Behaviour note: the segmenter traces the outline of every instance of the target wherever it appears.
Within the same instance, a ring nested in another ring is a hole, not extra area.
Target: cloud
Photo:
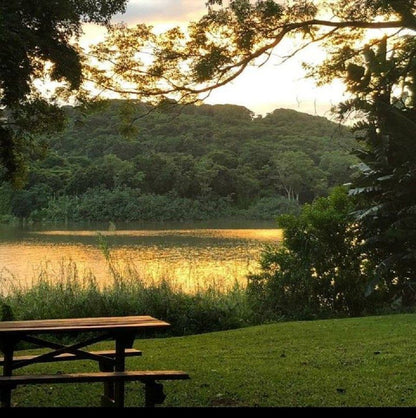
[[[112,22],[123,22],[130,25],[140,23],[146,23],[150,24],[155,23],[185,22],[197,19],[206,12],[205,0],[130,0],[127,5],[126,13],[115,15]]]

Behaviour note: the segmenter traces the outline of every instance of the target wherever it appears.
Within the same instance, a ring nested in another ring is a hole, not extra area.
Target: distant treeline
[[[68,121],[66,131],[43,140],[47,146],[47,153],[34,162],[30,170],[26,186],[17,192],[4,183],[0,188],[0,213],[5,220],[9,216],[38,221],[126,221],[204,219],[237,215],[249,218],[272,219],[281,213],[296,212],[303,203],[310,202],[317,196],[325,196],[333,186],[348,182],[353,171],[350,167],[357,161],[349,154],[355,142],[347,129],[324,118],[285,109],[278,109],[264,117],[255,115],[245,107],[232,105],[211,105],[176,107],[162,109],[121,101],[111,101],[93,112],[67,107]]]

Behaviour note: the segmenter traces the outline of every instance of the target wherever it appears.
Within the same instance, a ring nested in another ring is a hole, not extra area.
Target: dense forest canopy
[[[71,220],[75,221],[193,219],[217,217],[237,214],[252,217],[272,219],[279,213],[296,211],[301,203],[312,201],[317,196],[326,195],[331,187],[348,182],[352,171],[350,167],[357,161],[349,154],[355,142],[346,128],[325,118],[285,109],[277,109],[263,117],[255,115],[245,107],[233,105],[212,105],[173,107],[162,110],[146,105],[120,101],[111,101],[99,111],[84,113],[74,107],[66,107],[68,129],[51,137],[46,158],[39,158],[30,170],[27,184],[23,190],[10,194],[6,186],[2,187],[3,213],[10,213],[17,217],[41,220]]]

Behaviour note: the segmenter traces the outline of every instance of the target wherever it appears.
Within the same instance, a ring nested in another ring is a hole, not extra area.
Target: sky
[[[301,65],[304,61],[314,64],[319,64],[325,57],[324,52],[315,46],[311,46],[284,63],[281,63],[282,57],[288,53],[292,46],[289,40],[281,44],[267,63],[260,67],[250,67],[233,82],[214,91],[204,102],[210,104],[233,104],[245,106],[256,114],[264,115],[278,108],[286,108],[293,109],[298,111],[331,118],[330,107],[343,100],[343,88],[340,82],[331,85],[318,88],[312,80],[304,78],[304,72]],[[125,14],[114,16],[112,23],[123,22],[130,26],[140,23],[152,24],[156,30],[163,30],[176,25],[185,25],[190,21],[197,21],[206,11],[205,0],[129,0]],[[81,41],[81,45],[85,46],[89,43],[98,41],[104,37],[106,31],[102,28],[89,24],[84,27],[84,35]]]

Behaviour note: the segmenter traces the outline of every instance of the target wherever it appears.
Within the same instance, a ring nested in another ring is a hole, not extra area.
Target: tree
[[[284,3],[271,0],[261,0],[254,2],[247,0],[229,0],[225,6],[223,0],[207,0],[208,11],[199,21],[190,23],[186,31],[176,27],[160,34],[155,34],[150,26],[140,24],[132,28],[122,25],[113,26],[106,40],[92,49],[92,55],[108,67],[86,66],[88,77],[94,79],[102,88],[136,97],[168,101],[175,99],[185,103],[198,101],[214,89],[229,83],[237,77],[251,64],[260,64],[269,57],[285,38],[294,37],[298,46],[293,54],[312,43],[323,42],[329,57],[324,66],[315,70],[323,83],[339,75],[339,69],[345,60],[355,56],[362,50],[362,44],[358,43],[370,30],[391,29],[395,30],[389,36],[395,39],[404,36],[402,29],[416,31],[415,0],[329,0],[325,2],[306,0],[289,0]],[[130,88],[122,88],[125,82],[129,82]],[[148,59],[150,50],[154,54],[152,59]]]
[[[301,196],[301,201],[310,200],[314,199],[308,199],[310,196],[315,197],[320,195],[325,189],[325,177],[323,172],[315,166],[311,158],[301,151],[285,151],[278,155],[278,158],[274,161],[274,165],[272,169],[275,173],[271,173],[270,177],[276,181],[279,191],[286,195],[288,200],[292,200],[299,201]]]
[[[387,39],[376,47],[365,49],[365,60],[361,66],[351,64],[348,68],[348,87],[356,96],[341,108],[341,112],[354,111],[364,113],[365,120],[355,125],[355,130],[361,133],[362,146],[357,152],[360,172],[351,189],[351,194],[357,197],[357,216],[362,226],[361,237],[365,240],[367,252],[377,266],[377,280],[387,277],[391,293],[405,305],[415,304],[416,300],[415,278],[416,266],[416,111],[416,60],[415,56],[416,42],[414,38],[408,37],[400,49],[390,53],[387,48]],[[402,86],[402,90],[397,91],[397,86]]]
[[[34,135],[52,132],[63,127],[63,113],[56,104],[57,95],[79,90],[82,81],[81,58],[78,48],[72,42],[73,38],[77,39],[81,33],[82,22],[93,22],[99,24],[108,24],[112,14],[124,11],[127,0],[101,0],[97,1],[81,0],[8,0],[0,3],[0,163],[3,167],[3,176],[7,179],[17,179],[23,170],[25,161],[24,155],[30,153],[35,142]],[[45,81],[63,81],[67,84],[52,97],[44,96],[34,81],[39,78]]]
[[[353,166],[357,164],[360,161],[354,156],[345,152],[339,151],[327,151],[321,155],[319,163],[319,168],[326,174],[327,178],[327,182],[329,187],[333,187],[349,182],[350,178],[353,173]]]
[[[356,131],[361,132],[362,146],[357,153],[361,161],[361,176],[353,183],[352,192],[359,196],[359,221],[363,224],[362,232],[369,254],[376,262],[380,276],[390,278],[391,285],[399,289],[405,301],[416,300],[416,292],[410,292],[416,272],[416,196],[414,192],[416,173],[415,130],[416,116],[416,0],[329,0],[325,1],[289,0],[283,3],[271,0],[231,0],[226,3],[221,0],[208,0],[208,13],[197,22],[190,23],[187,33],[177,27],[157,36],[146,26],[142,25],[129,29],[123,26],[114,28],[107,40],[95,48],[96,57],[103,62],[113,60],[111,78],[104,70],[91,69],[90,74],[102,86],[108,90],[122,92],[122,82],[128,81],[132,87],[124,94],[156,100],[176,100],[186,103],[198,101],[212,91],[234,80],[251,64],[258,65],[270,58],[285,38],[292,37],[297,45],[287,59],[310,44],[320,42],[327,52],[327,57],[320,66],[305,66],[310,76],[315,76],[321,85],[337,78],[344,80],[352,98],[338,108],[344,118],[353,110],[361,122],[357,124]],[[148,51],[149,47],[155,52],[152,60],[140,60],[138,50]]]

